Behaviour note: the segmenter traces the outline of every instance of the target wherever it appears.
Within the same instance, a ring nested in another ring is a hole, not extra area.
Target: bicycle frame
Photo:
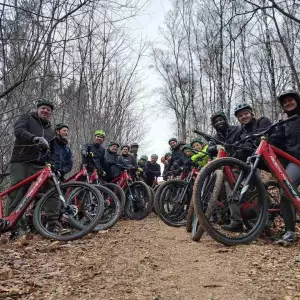
[[[40,189],[47,180],[48,178],[52,177],[52,173],[51,166],[47,165],[44,169],[40,171],[19,183],[15,185],[0,193],[0,215],[1,221],[0,228],[0,232],[8,231],[15,226],[17,222],[25,212],[29,206],[34,200]],[[14,191],[19,188],[31,182],[32,182],[30,187],[21,201],[14,211],[7,217],[3,217],[3,207],[2,203],[3,201],[3,197]]]
[[[87,183],[91,183],[98,184],[99,182],[99,178],[98,174],[97,169],[94,169],[92,173],[90,174],[88,174],[86,167],[83,167],[80,171],[72,176],[66,180],[64,181],[66,182],[73,181],[71,180],[78,181],[80,177],[86,177],[87,179]]]
[[[249,177],[253,175],[255,169],[260,159],[264,160],[273,176],[275,177],[279,184],[295,207],[299,214],[300,212],[300,196],[298,190],[293,185],[293,184],[288,177],[284,168],[280,162],[277,156],[282,157],[291,162],[299,166],[300,168],[300,161],[285,152],[274,146],[270,145],[266,139],[262,137],[260,144],[255,153],[256,159],[255,163],[251,173]],[[251,179],[250,177],[247,181]]]
[[[132,181],[132,179],[130,175],[128,173],[126,169],[122,174],[112,180],[111,183],[114,183],[118,185],[123,189],[126,189],[128,186],[128,181]]]

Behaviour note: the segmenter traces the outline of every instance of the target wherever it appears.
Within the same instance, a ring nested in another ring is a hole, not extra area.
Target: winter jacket
[[[155,177],[159,177],[161,174],[161,166],[157,163],[153,163],[149,161],[146,163],[146,172],[145,170],[146,178],[146,183],[150,186],[152,186],[154,182],[155,178]]]
[[[55,134],[50,122],[39,118],[37,113],[33,113],[25,114],[19,117],[14,126],[14,130],[15,140],[11,159],[10,163],[19,162],[24,162],[33,163],[37,164],[42,165],[49,161],[48,150],[44,149],[42,150],[40,146],[34,143],[33,140],[36,137],[44,137],[51,145],[51,143],[55,137]]]
[[[269,138],[270,142],[274,145],[278,147],[297,159],[300,160],[300,116],[299,114],[298,118],[283,125],[276,128]]]
[[[192,162],[194,162],[197,166],[202,167],[203,167],[207,164],[209,159],[209,155],[206,154],[207,148],[208,150],[208,145],[205,145],[202,150],[202,151],[196,154],[191,157]]]
[[[64,175],[72,170],[73,162],[72,157],[72,153],[70,147],[67,145],[68,143],[66,139],[61,138],[61,136],[57,135],[53,143],[53,147],[51,150],[51,161],[54,165],[57,170],[59,170],[62,175]]]
[[[101,144],[95,143],[88,143],[83,146],[81,151],[82,157],[82,164],[87,165],[88,170],[91,171],[95,168],[96,168],[100,171],[102,171],[104,167],[104,163],[105,149]],[[93,157],[86,156],[86,154],[88,150],[93,153]]]
[[[106,173],[105,180],[110,181],[115,178],[119,176],[122,172],[122,170],[118,165],[117,167],[118,163],[120,165],[126,166],[126,164],[123,160],[121,156],[120,156],[116,153],[109,151],[111,150],[107,150],[105,151],[104,160],[104,169]]]
[[[127,166],[136,167],[137,167],[137,163],[136,159],[133,155],[129,154],[127,155],[121,155],[121,156],[123,160],[126,164]]]
[[[240,138],[242,139],[251,134],[252,133],[257,133],[262,131],[266,129],[271,126],[271,122],[268,118],[264,117],[262,117],[258,119],[253,118],[253,119],[250,123],[241,126],[242,131],[241,132]],[[235,157],[243,161],[246,161],[248,157],[249,156],[253,154],[260,142],[260,137],[255,137],[257,138],[252,138],[251,140],[243,142],[242,145],[243,147],[236,152]]]
[[[216,139],[222,142],[225,142],[229,144],[232,144],[240,140],[240,136],[242,131],[242,129],[240,126],[236,126],[228,125],[228,127],[225,133],[219,131],[215,136]],[[216,156],[217,154],[217,142],[213,140],[209,143],[207,150],[208,154],[209,152],[211,156]]]
[[[172,155],[170,160],[166,168],[166,170],[167,172],[173,169],[175,169],[179,167],[184,165],[184,155],[181,151],[179,146],[175,147],[177,148],[172,149]]]

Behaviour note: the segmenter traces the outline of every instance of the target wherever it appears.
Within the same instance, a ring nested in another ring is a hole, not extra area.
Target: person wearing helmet
[[[159,164],[157,163],[158,157],[158,155],[154,154],[152,154],[151,157],[151,161],[148,161],[146,164],[145,175],[146,173],[146,182],[148,186],[152,187],[154,184],[158,176],[159,177],[161,174],[161,168]]]
[[[177,168],[183,165],[183,154],[181,150],[181,148],[186,144],[183,142],[178,142],[176,138],[172,138],[168,141],[171,151],[172,154],[167,166],[165,168],[166,172],[168,172]]]
[[[132,143],[130,147],[130,153],[133,155],[136,160],[137,163],[137,158],[138,154],[137,154],[139,147],[138,143]]]
[[[129,145],[122,145],[121,148],[121,156],[124,162],[129,166],[133,167],[137,167],[137,162],[135,158],[132,154],[129,153],[129,149],[130,149]]]
[[[164,180],[167,180],[167,171],[168,165],[172,155],[170,152],[168,152],[161,158],[161,162],[164,164],[164,168],[163,171],[162,176]]]
[[[266,117],[261,117],[258,119],[255,118],[252,107],[248,104],[245,103],[237,105],[234,112],[236,117],[240,123],[242,128],[241,138],[251,133],[255,132],[259,132],[267,128],[272,124],[270,120]]]
[[[199,153],[194,154],[191,158],[191,159],[197,166],[202,167],[203,167],[208,163],[209,157],[208,152],[207,154],[208,145],[204,145],[204,143],[199,139],[195,139],[191,141],[191,145],[193,149],[197,151]]]
[[[148,160],[148,156],[146,155],[142,155],[140,159],[138,161],[138,167],[144,169]]]
[[[111,181],[122,173],[122,169],[117,165],[120,165],[127,166],[123,159],[119,154],[118,156],[118,151],[120,146],[119,143],[115,142],[111,142],[105,152],[104,159],[104,170],[106,174],[104,178],[107,181]]]
[[[217,132],[215,136],[216,139],[230,144],[235,142],[239,140],[240,138],[241,132],[241,128],[242,127],[238,126],[229,125],[228,120],[224,112],[220,111],[221,112],[214,113],[211,117],[211,123],[213,127],[216,131]],[[208,147],[207,152],[212,156],[216,156],[217,154],[217,146],[215,141],[210,141]]]
[[[261,117],[257,119],[255,118],[252,107],[246,103],[236,105],[234,113],[241,125],[241,131],[240,140],[252,133],[262,131],[268,128],[272,124],[270,120],[266,117]],[[243,161],[246,161],[248,156],[252,154],[255,149],[255,145],[253,145],[253,142],[245,142],[243,149],[237,152],[236,157]],[[257,138],[255,141],[256,146],[258,146],[260,142],[260,138]],[[260,165],[265,169],[267,168],[262,164]]]
[[[99,172],[100,174],[103,170],[104,166],[104,161],[105,149],[102,145],[105,139],[105,134],[104,130],[96,130],[94,136],[94,141],[86,144],[82,147],[81,151],[82,159],[82,164],[87,166],[87,168],[88,172],[92,172],[95,167]]]
[[[68,173],[72,170],[73,165],[72,154],[70,147],[68,145],[68,139],[69,129],[68,125],[64,124],[65,123],[60,123],[55,126],[56,136],[53,142],[53,147],[51,151],[51,160],[54,165],[55,169],[58,171],[61,176],[62,180],[64,176],[64,175]]]
[[[10,164],[10,184],[12,186],[28,178],[44,168],[45,164],[48,160],[48,151],[52,148],[51,144],[55,138],[55,133],[50,121],[54,109],[54,105],[49,99],[41,99],[36,104],[36,111],[21,115],[17,120],[14,126],[14,131],[15,139]],[[8,215],[20,204],[30,185],[30,184],[21,187],[10,193],[6,206],[6,215]],[[17,224],[11,235],[11,239],[16,239],[26,234],[27,226],[23,218]],[[53,215],[53,222],[48,223],[50,229],[56,231],[58,225],[56,222],[57,218]],[[58,207],[56,199],[52,201],[48,201],[48,205],[49,211]],[[49,181],[46,188],[47,189],[52,187],[52,183]]]
[[[277,130],[270,136],[270,142],[285,151],[292,156],[299,160],[300,160],[300,94],[294,90],[287,90],[278,95],[278,101],[281,107],[288,117],[295,115],[297,115],[297,118],[277,128]],[[285,232],[281,239],[276,243],[283,245],[288,245],[293,243],[296,241],[295,232],[295,221],[296,217],[294,209],[291,203],[285,194],[281,193],[280,202],[281,211],[285,225]],[[286,167],[286,172],[289,178],[297,188],[300,184],[300,167],[293,163],[288,163]]]

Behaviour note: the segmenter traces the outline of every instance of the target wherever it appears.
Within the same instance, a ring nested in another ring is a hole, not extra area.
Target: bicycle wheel
[[[118,185],[114,183],[106,183],[101,185],[108,188],[116,194],[120,201],[121,205],[121,213],[123,213],[126,201],[126,197],[123,189]]]
[[[103,215],[101,219],[94,229],[95,231],[106,230],[114,226],[117,222],[120,216],[122,208],[121,203],[119,199],[114,192],[113,192],[107,187],[105,187],[101,185],[95,185],[100,192],[104,199],[104,210]]]
[[[204,167],[197,177],[194,188],[195,208],[199,222],[203,225],[206,232],[215,240],[226,245],[234,245],[250,243],[258,236],[263,229],[266,223],[268,205],[265,188],[259,176],[255,174],[253,179],[248,187],[244,187],[245,180],[249,174],[250,168],[246,163],[233,158],[222,158],[214,161]],[[236,194],[232,194],[233,188],[226,176],[222,177],[226,193],[220,193],[220,196],[216,199],[211,198],[211,181],[214,180],[216,171],[223,171],[224,168],[234,170],[235,184],[239,175],[241,176],[240,184],[236,188]],[[226,230],[223,226],[229,223],[231,218],[238,215],[243,225],[241,229],[235,232]],[[238,204],[239,194],[247,188],[247,192],[244,195],[242,204]]]
[[[158,210],[157,213],[161,220],[166,224],[170,226],[177,227],[186,226],[186,219],[189,205],[191,197],[191,193],[189,193],[189,183],[185,181],[181,180],[174,180],[163,183],[157,192],[156,209]]]
[[[141,181],[136,181],[129,185],[125,192],[126,197],[125,212],[126,217],[132,220],[141,220],[148,216],[151,213],[153,205],[153,200],[150,189],[147,184]]]
[[[194,213],[194,207],[193,202],[192,200],[189,206],[187,217],[186,226],[186,230],[188,233],[192,232],[193,225]]]
[[[66,241],[75,240],[81,238],[93,230],[94,228],[99,222],[103,214],[104,208],[104,200],[100,192],[96,187],[86,183],[80,182],[69,182],[60,185],[60,189],[64,199],[60,195],[55,187],[50,190],[37,202],[33,216],[33,221],[35,228],[43,237],[61,241]]]
[[[203,227],[199,222],[198,218],[196,214],[193,215],[192,229],[191,234],[192,240],[198,242],[201,238],[205,231]]]

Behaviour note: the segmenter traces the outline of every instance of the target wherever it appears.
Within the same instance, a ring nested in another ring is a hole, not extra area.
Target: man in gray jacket
[[[33,175],[44,168],[46,162],[49,161],[48,150],[55,137],[55,133],[51,126],[50,120],[54,106],[49,100],[42,100],[37,103],[37,111],[27,114],[21,115],[15,124],[14,128],[15,140],[12,156],[10,161],[11,185],[12,186]],[[26,193],[30,185],[30,183],[14,191],[10,195],[10,201],[8,201],[6,208],[6,215],[10,214],[18,205]],[[12,233],[12,238],[14,239],[18,238],[25,233],[26,225],[25,220],[20,220],[16,228]],[[49,229],[53,228],[54,232],[57,228],[57,222],[54,217],[53,222],[49,221]],[[53,205],[50,209],[55,217],[55,206],[57,206],[54,201]],[[49,188],[51,185],[49,182]]]

